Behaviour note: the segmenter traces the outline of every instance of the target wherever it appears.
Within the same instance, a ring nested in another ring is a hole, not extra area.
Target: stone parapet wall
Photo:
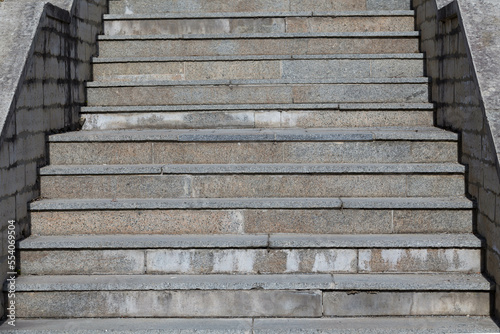
[[[460,162],[468,166],[467,189],[468,193],[477,203],[475,230],[487,241],[483,269],[495,282],[500,282],[500,211],[499,150],[500,128],[498,124],[500,112],[500,38],[497,33],[500,28],[500,8],[496,0],[459,0],[453,1],[413,0],[416,16],[417,29],[422,32],[421,51],[425,52],[427,61],[426,71],[428,76],[432,78],[432,99],[437,108],[435,125],[460,133]],[[496,318],[500,318],[500,290],[497,284],[494,311]]]
[[[0,64],[0,205],[0,280],[3,282],[7,272],[7,226],[9,220],[15,220],[17,239],[30,235],[28,203],[40,196],[39,184],[37,178],[37,170],[48,163],[46,137],[49,134],[78,128],[80,107],[86,103],[84,82],[91,78],[91,56],[96,53],[96,35],[102,32],[102,16],[107,10],[107,0],[56,0],[51,2],[34,0],[7,0],[0,3],[0,56],[2,60]]]

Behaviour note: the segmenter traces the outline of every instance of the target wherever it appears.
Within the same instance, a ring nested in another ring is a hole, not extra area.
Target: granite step
[[[204,57],[143,57],[97,58],[93,59],[93,76],[95,81],[105,82],[122,81],[146,81],[163,80],[182,81],[240,79],[251,79],[255,80],[268,79],[320,79],[361,78],[422,77],[424,73],[423,55],[418,53],[411,54],[351,55],[309,55],[287,56],[272,55],[268,56],[226,56]]]
[[[378,0],[335,0],[337,1],[325,0],[306,1],[300,0],[256,0],[250,1],[246,0],[228,1],[195,0],[177,1],[149,0],[136,0],[132,2],[121,0],[119,1],[110,1],[109,8],[110,14],[140,14],[163,13],[201,13],[224,12],[285,12],[308,11],[352,11],[375,10],[407,10],[411,9],[411,2],[407,0],[382,1]]]
[[[400,235],[304,235],[272,234],[268,235],[167,235],[59,236],[31,237],[20,242],[23,275],[31,275],[160,274],[285,274],[308,273],[393,273],[416,272],[454,272],[475,273],[480,272],[481,261],[480,254],[481,241],[472,234]]]
[[[284,12],[278,13],[274,12],[206,13],[166,13],[142,14],[104,15],[104,35],[118,35],[203,34],[260,33],[313,32],[354,31],[414,31],[414,11],[364,11],[324,12]]]
[[[254,103],[258,104],[281,103],[396,103],[427,103],[429,99],[428,84],[429,78],[367,78],[315,79],[282,79],[246,80],[146,81],[109,82],[93,82],[87,83],[87,97],[89,106],[127,106],[213,104],[241,104]]]
[[[17,316],[21,318],[56,317],[62,318],[175,317],[257,317],[261,318],[288,317],[318,318],[325,316],[343,317],[348,316],[427,316],[431,315],[484,316],[489,315],[489,301],[492,284],[480,275],[448,273],[444,274],[370,274],[258,275],[106,275],[32,276],[20,277],[16,282],[16,294]],[[371,307],[375,302],[379,307]]]
[[[351,128],[372,126],[399,127],[412,126],[429,127],[433,125],[434,121],[432,104],[388,103],[361,104],[354,103],[350,104],[276,104],[224,105],[191,105],[157,106],[83,107],[81,114],[85,120],[82,130],[159,129],[202,129],[235,128]]]
[[[500,333],[498,326],[488,317],[460,316],[446,316],[440,317],[435,316],[431,317],[368,317],[360,318],[342,317],[318,319],[290,318],[286,319],[248,319],[236,318],[232,319],[214,318],[190,319],[153,319],[149,318],[97,319],[38,319],[34,320],[24,319],[16,321],[16,330],[4,322],[0,327],[0,331],[6,333],[40,334],[53,333],[67,333],[69,328],[80,334],[94,334],[109,333],[110,329],[126,334],[155,334],[159,332],[171,334],[180,332],[188,334],[195,333],[230,334],[288,334],[300,332],[305,333],[344,334],[431,334],[454,333]]]
[[[32,231],[33,235],[118,234],[254,234],[258,233],[347,234],[472,233],[472,213],[473,203],[465,198],[385,198],[271,198],[255,199],[251,198],[197,199],[73,199],[41,200],[31,203]]]
[[[361,54],[412,53],[420,53],[418,42],[419,32],[327,32],[325,33],[283,33],[227,34],[194,34],[172,35],[120,35],[110,36],[102,35],[98,37],[99,47],[99,56],[104,58],[125,57],[174,57],[197,56],[215,56],[276,55]]]
[[[41,170],[41,196],[46,199],[57,198],[77,199],[90,198],[210,198],[319,197],[443,197],[464,196],[464,166],[456,164],[229,164],[211,164],[201,165],[189,164],[185,165],[114,165],[98,166],[94,165],[82,166],[66,165],[60,166],[52,165]]]
[[[435,128],[423,127],[396,127],[398,128],[316,129],[220,129],[188,130],[143,130],[81,131],[49,136],[49,151],[50,163],[55,165],[122,164],[207,164],[262,163],[437,163],[448,162],[457,163],[457,134]]]

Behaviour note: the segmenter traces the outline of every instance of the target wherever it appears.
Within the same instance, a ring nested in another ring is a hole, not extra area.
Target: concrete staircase
[[[123,333],[424,333],[493,332],[499,329],[489,318],[491,285],[481,274],[481,242],[473,233],[473,204],[464,195],[464,167],[457,163],[457,135],[433,127],[433,105],[429,103],[429,88],[418,46],[419,33],[414,31],[413,14],[407,0],[257,0],[235,1],[192,0],[178,1],[142,0],[110,0],[110,15],[105,16],[105,35],[99,37],[99,57],[94,60],[94,82],[88,83],[88,107],[83,108],[84,130],[49,137],[50,165],[40,170],[42,199],[31,204],[32,236],[20,243],[22,276],[18,279],[16,297],[18,328],[30,333],[94,333],[113,330]]]

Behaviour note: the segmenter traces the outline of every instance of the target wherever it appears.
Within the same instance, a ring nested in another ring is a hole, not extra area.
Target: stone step
[[[109,8],[110,14],[140,14],[163,13],[201,13],[224,12],[286,12],[309,11],[351,11],[374,10],[409,10],[411,7],[411,0],[379,1],[381,0],[316,0],[312,1],[294,0],[254,0],[250,1],[246,0],[225,1],[201,0],[167,1],[161,0],[141,0],[129,1],[122,0],[118,1],[110,1]]]
[[[206,199],[75,199],[41,200],[30,203],[33,235],[116,234],[254,234],[258,233],[345,234],[472,233],[472,213],[473,203],[465,198],[437,198],[322,198]]]
[[[433,109],[433,104],[354,104],[299,104],[201,105],[151,106],[146,107],[138,106],[112,107],[83,107],[81,115],[86,119],[82,130],[156,129],[180,129],[184,128],[197,129],[237,128],[320,128],[383,126],[388,127],[401,126],[432,126],[434,122]]]
[[[461,272],[472,273],[481,271],[480,247],[482,242],[472,234],[420,235],[271,235],[185,235],[175,236],[155,235],[71,236],[30,237],[20,243],[23,275],[55,275],[136,274],[271,274],[314,273],[383,273],[422,272]]]
[[[419,127],[397,128],[322,129],[270,129],[168,130],[82,131],[50,136],[50,163],[55,165],[74,164],[80,165],[95,164],[191,164],[271,163],[434,163],[448,162],[457,163],[457,134],[434,128]]]
[[[235,56],[256,55],[307,55],[336,54],[376,54],[399,53],[420,53],[418,44],[419,32],[331,32],[329,33],[280,33],[264,34],[260,33],[252,34],[194,34],[172,35],[119,35],[111,36],[103,35],[98,37],[99,45],[99,56],[104,58],[123,57],[175,57],[198,56],[218,56],[231,55]]]
[[[464,196],[464,167],[457,164],[277,164],[237,164],[225,165],[215,164],[201,165],[189,164],[187,165],[151,165],[73,166],[69,165],[44,167],[41,172],[41,196],[48,199],[55,198],[222,198],[302,197],[443,197]]]
[[[146,318],[98,319],[41,319],[31,320],[27,319],[17,320],[15,330],[6,323],[0,326],[0,331],[6,333],[42,334],[51,333],[67,333],[68,327],[82,334],[94,334],[109,333],[111,329],[126,334],[186,333],[241,334],[288,334],[302,332],[307,328],[311,333],[336,334],[417,334],[468,333],[498,333],[500,328],[488,317],[461,316],[445,317],[434,317],[414,317],[410,318],[392,317],[373,317],[359,318],[343,317],[316,319],[289,318],[285,319],[244,319],[240,318],[232,319],[211,318],[197,319],[154,319]]]
[[[300,317],[345,316],[368,316],[489,315],[489,301],[492,285],[480,275],[464,274],[318,274],[314,275],[180,275],[172,276],[154,275],[32,276],[20,277],[16,282],[16,316],[20,318],[56,317],[71,318],[102,317]],[[380,305],[373,309],[372,304]]]
[[[171,35],[188,34],[220,34],[243,33],[332,32],[363,31],[414,31],[414,11],[364,11],[352,12],[312,12],[250,13],[172,13],[124,15],[104,15],[104,35],[154,35],[167,34]]]
[[[382,55],[316,55],[290,56],[245,56],[191,57],[107,58],[94,58],[93,63],[93,74],[94,80],[102,82],[123,81],[141,81],[162,80],[185,81],[237,79],[251,79],[255,80],[274,79],[294,80],[299,79],[375,78],[410,77],[423,77],[424,69],[422,54]]]
[[[240,104],[255,103],[259,104],[280,103],[347,103],[351,102],[372,103],[425,103],[429,101],[428,78],[344,78],[340,79],[277,79],[255,80],[209,80],[187,81],[139,81],[117,82],[93,82],[87,83],[87,97],[89,106],[127,106],[211,104]]]

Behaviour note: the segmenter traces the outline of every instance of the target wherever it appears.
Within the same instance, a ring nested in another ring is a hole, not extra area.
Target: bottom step
[[[480,275],[468,274],[316,274],[312,275],[113,275],[23,276],[16,281],[16,315],[20,318],[119,318],[123,317],[180,318],[186,317],[201,318],[213,317],[240,318],[305,318],[369,316],[486,316],[490,314],[490,301],[491,283]]]
[[[213,333],[232,333],[263,334],[308,333],[377,334],[391,334],[420,333],[424,334],[463,333],[499,333],[499,327],[488,317],[433,317],[411,318],[385,318],[346,318],[324,319],[186,319],[80,319],[60,320],[56,319],[46,320],[17,320],[15,328],[5,323],[0,327],[0,331],[7,333],[22,333],[31,334],[54,333],[73,333],[77,334],[104,333],[146,334],[155,333]]]

